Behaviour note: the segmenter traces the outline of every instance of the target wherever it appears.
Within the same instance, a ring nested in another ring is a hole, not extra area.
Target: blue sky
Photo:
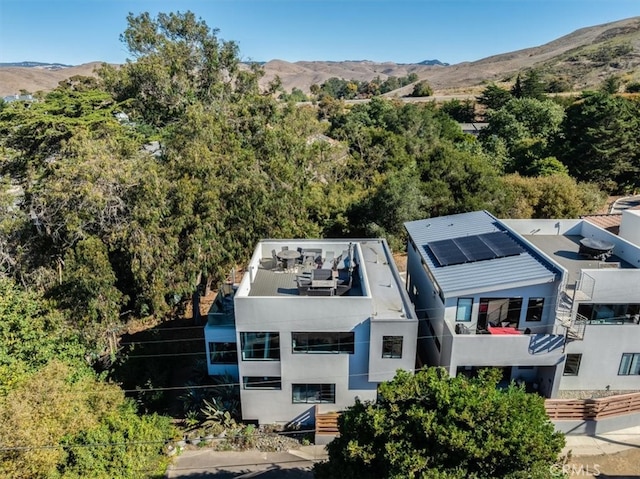
[[[129,12],[136,14],[147,11],[151,13],[191,10],[211,27],[218,28],[220,38],[238,42],[243,60],[266,61],[277,58],[288,61],[309,60],[365,60],[410,63],[432,58],[451,63],[476,60],[492,55],[540,45],[580,28],[640,15],[640,1],[634,0],[273,0],[0,0],[0,62],[33,61],[79,64],[93,61],[124,62],[128,55],[118,36],[126,29],[126,17]]]

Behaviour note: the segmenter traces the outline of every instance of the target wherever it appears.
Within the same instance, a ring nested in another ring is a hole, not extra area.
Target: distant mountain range
[[[427,60],[413,64],[401,64],[390,62],[378,63],[364,60],[339,62],[319,61],[301,61],[293,63],[280,60],[273,60],[260,64],[266,73],[261,82],[265,85],[278,76],[284,89],[288,91],[295,87],[308,92],[312,84],[321,84],[332,77],[362,81],[370,81],[377,77],[383,80],[391,76],[402,77],[415,73],[420,80],[427,80],[438,94],[475,93],[489,82],[513,82],[517,74],[533,68],[537,69],[545,80],[562,81],[570,90],[579,91],[599,86],[605,78],[615,75],[627,81],[640,81],[640,16],[614,22],[584,28],[540,46],[493,56],[476,61],[450,65],[437,60]],[[23,90],[31,92],[52,90],[62,80],[75,75],[94,75],[93,71],[101,62],[72,66],[54,63],[22,62],[18,64],[0,64],[0,96],[11,95]],[[411,92],[413,86],[409,85],[385,95],[390,96],[402,96]]]
[[[0,68],[5,67],[16,67],[35,68],[39,68],[49,70],[57,70],[70,67],[73,65],[69,65],[57,63],[48,63],[29,61],[24,61],[22,62],[6,62],[4,63],[0,62]]]
[[[422,60],[424,61],[417,63],[420,65],[435,66],[433,65],[444,66],[448,66],[451,64],[442,62],[439,60],[436,59],[432,60]]]

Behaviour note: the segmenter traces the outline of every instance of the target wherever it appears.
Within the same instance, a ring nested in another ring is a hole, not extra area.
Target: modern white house
[[[640,302],[640,247],[633,243],[640,235],[640,219],[636,212],[625,212],[620,237],[583,219],[559,220],[500,220],[485,211],[460,214],[405,223],[408,234],[407,289],[420,321],[418,355],[426,364],[444,366],[451,375],[472,374],[480,367],[502,368],[505,381],[517,381],[547,397],[587,397],[607,391],[640,391],[640,328],[637,324]]]
[[[398,369],[415,370],[418,322],[386,241],[382,239],[350,240],[325,239],[321,240],[292,239],[288,240],[262,240],[256,247],[240,283],[222,289],[208,316],[205,336],[209,375],[231,374],[240,383],[243,420],[267,424],[311,423],[316,409],[321,413],[341,410],[353,404],[356,397],[362,400],[376,400],[378,383],[392,379]]]
[[[565,268],[565,286],[561,292],[556,314],[558,323],[568,328],[563,369],[559,397],[590,397],[608,394],[640,391],[640,210],[627,210],[622,213],[619,231],[617,235],[598,226],[588,219],[570,220],[504,220],[505,224],[519,234],[537,249]]]

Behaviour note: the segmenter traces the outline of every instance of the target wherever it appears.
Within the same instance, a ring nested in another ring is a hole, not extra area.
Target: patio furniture
[[[282,262],[278,257],[275,249],[273,249],[272,252],[273,265],[273,269],[279,269],[281,266],[282,268]]]
[[[284,249],[277,253],[277,257],[282,260],[282,265],[284,270],[289,270],[289,262],[296,259],[300,257],[300,251],[295,250]],[[295,260],[294,264],[295,266]]]
[[[334,265],[335,252],[333,251],[327,251],[326,254],[323,265],[323,269],[332,269]]]

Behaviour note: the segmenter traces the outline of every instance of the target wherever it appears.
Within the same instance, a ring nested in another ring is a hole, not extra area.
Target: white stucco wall
[[[370,297],[236,297],[235,309],[239,343],[240,332],[260,331],[267,332],[278,332],[280,336],[280,361],[245,361],[239,358],[239,376],[276,376],[282,378],[282,389],[277,391],[253,390],[241,389],[242,410],[244,419],[256,419],[263,423],[287,423],[305,412],[313,405],[292,403],[292,384],[336,384],[336,402],[332,404],[319,404],[320,411],[334,411],[343,409],[353,404],[355,396],[365,399],[375,399],[377,384],[366,381],[358,383],[361,388],[354,390],[349,389],[351,375],[366,375],[368,370],[369,343],[368,334],[372,307]],[[327,353],[305,354],[292,352],[291,332],[308,332],[335,331],[356,331],[354,354],[339,354]]]
[[[566,354],[582,354],[579,370],[577,376],[563,376],[560,385],[560,389],[569,390],[604,390],[608,385],[610,390],[640,390],[640,376],[619,376],[618,371],[623,353],[640,353],[640,325],[628,324],[626,325],[587,325],[585,330],[584,339],[580,341],[570,341],[566,347]]]
[[[395,320],[386,321],[381,319],[377,319],[370,322],[369,365],[368,380],[372,382],[379,382],[391,380],[398,369],[411,370],[415,369],[416,347],[416,340],[418,325],[417,320],[402,322]],[[403,336],[402,353],[402,358],[383,358],[382,354],[383,336]]]
[[[624,210],[622,213],[622,219],[619,234],[620,236],[628,241],[640,246],[640,210]]]

